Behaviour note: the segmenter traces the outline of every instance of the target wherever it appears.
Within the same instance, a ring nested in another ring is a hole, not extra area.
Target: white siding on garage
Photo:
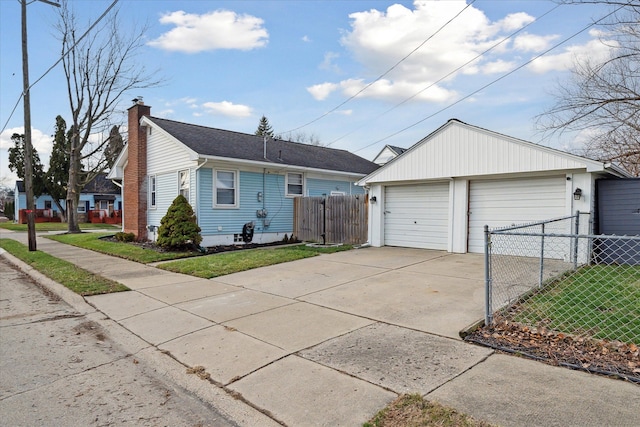
[[[470,186],[469,213],[469,229],[468,252],[482,253],[484,249],[484,225],[494,228],[527,223],[565,216],[568,212],[566,208],[566,176],[554,176],[552,177],[538,177],[523,179],[508,179],[471,181]]]
[[[390,186],[385,188],[384,225],[384,244],[388,246],[397,246],[446,250],[448,243],[449,182],[399,186]]]

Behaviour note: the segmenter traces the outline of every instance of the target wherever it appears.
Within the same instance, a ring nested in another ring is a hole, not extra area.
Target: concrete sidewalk
[[[207,280],[174,273],[38,238],[38,249],[128,286],[133,291],[85,298],[88,303],[157,350],[167,353],[185,367],[203,366],[214,384],[224,390],[240,394],[247,403],[269,415],[272,419],[290,426],[360,425],[402,392],[416,392],[484,420],[505,426],[534,425],[587,425],[640,426],[640,387],[625,382],[549,366],[541,363],[497,354],[488,349],[464,343],[456,333],[482,316],[482,258],[476,255],[458,255],[435,251],[395,248],[370,248],[316,257]],[[26,234],[1,231],[0,236],[26,241]]]

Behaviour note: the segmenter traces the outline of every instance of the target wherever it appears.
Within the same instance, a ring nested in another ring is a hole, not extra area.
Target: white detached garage
[[[368,187],[371,200],[369,211],[369,241],[374,246],[398,246],[446,250],[450,252],[483,252],[483,229],[485,224],[493,228],[536,221],[570,215],[576,211],[591,212],[594,208],[595,179],[629,176],[626,172],[612,165],[587,159],[493,132],[452,119],[402,154],[358,182]],[[574,194],[578,188],[581,192],[580,200],[574,200]]]

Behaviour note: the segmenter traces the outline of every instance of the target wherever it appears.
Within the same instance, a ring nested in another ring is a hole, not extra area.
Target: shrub
[[[117,241],[126,242],[132,242],[134,241],[136,237],[134,233],[117,232],[114,237]]]
[[[184,196],[180,195],[173,201],[166,214],[162,219],[158,232],[157,244],[166,249],[183,249],[191,245],[198,245],[203,240],[200,234],[201,230],[196,221],[196,217],[192,208]]]
[[[10,220],[14,220],[14,213],[15,203],[12,199],[11,201],[6,201],[4,209],[4,213],[6,217]]]

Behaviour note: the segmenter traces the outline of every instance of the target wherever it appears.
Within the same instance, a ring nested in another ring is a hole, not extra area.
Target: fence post
[[[491,266],[490,257],[490,236],[489,229],[488,225],[484,225],[484,244],[485,266],[485,325],[488,326],[493,323],[492,305],[491,298],[491,277],[490,264]]]
[[[578,258],[579,230],[580,214],[580,210],[576,211],[575,230],[574,253],[573,252],[574,270],[577,270]]]
[[[541,228],[541,235],[542,233],[541,240],[540,262],[539,284],[539,288],[542,288],[543,281],[544,261],[544,255],[545,233],[545,223],[542,223]]]

